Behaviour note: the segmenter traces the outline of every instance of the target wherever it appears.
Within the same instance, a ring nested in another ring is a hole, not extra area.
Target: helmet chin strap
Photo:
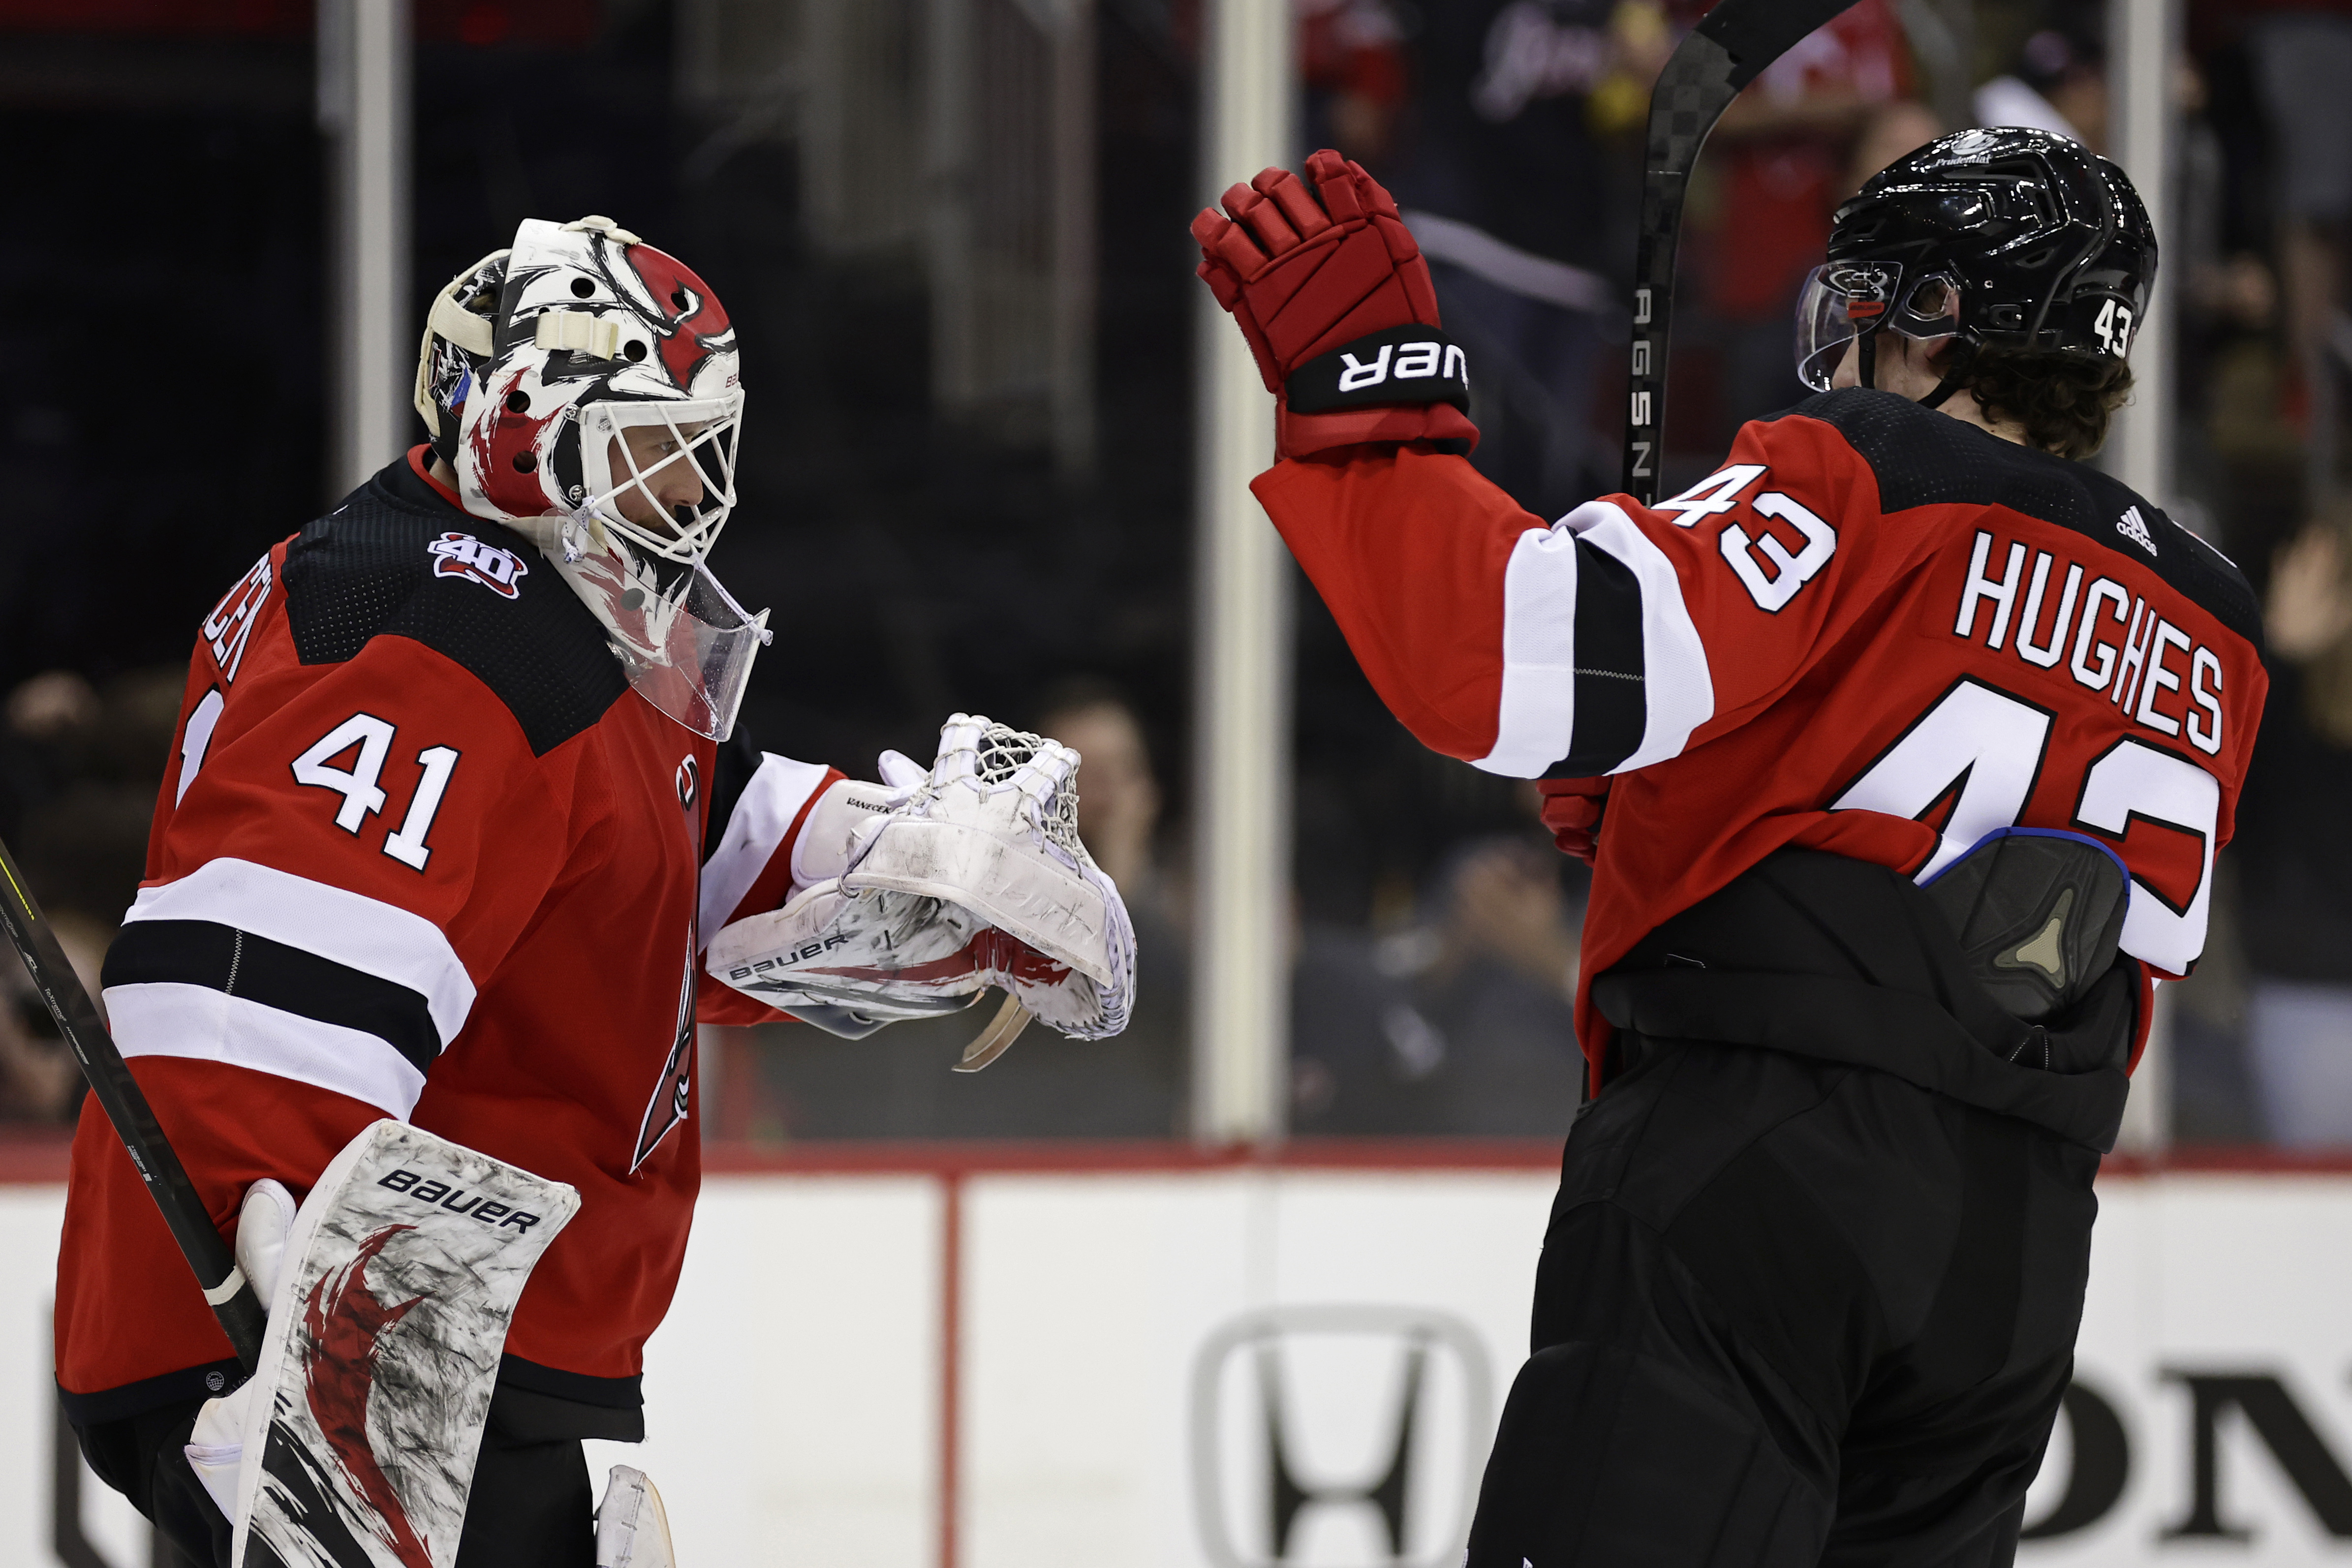
[[[1937,409],[1959,390],[1975,357],[1976,344],[1966,338],[1955,338],[1948,367],[1932,390],[1917,401],[1924,409]],[[1858,339],[1858,384],[1864,388],[1876,390],[1874,375],[1878,331],[1862,333]]]
[[[1922,408],[1937,409],[1956,392],[1959,390],[1975,357],[1976,344],[1964,338],[1955,338],[1948,367],[1933,390],[1919,401]]]

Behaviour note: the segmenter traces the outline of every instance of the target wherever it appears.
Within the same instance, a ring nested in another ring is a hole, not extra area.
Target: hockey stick
[[[267,1314],[156,1121],[151,1106],[101,1021],[4,842],[0,842],[0,917],[32,979],[190,1266],[242,1367],[249,1376],[257,1366]]]
[[[1646,507],[1658,497],[1664,447],[1667,361],[1676,251],[1688,178],[1706,137],[1736,95],[1797,42],[1851,6],[1855,0],[1721,0],[1675,50],[1654,89],[1648,121],[1641,218],[1634,270],[1631,379],[1622,489]]]

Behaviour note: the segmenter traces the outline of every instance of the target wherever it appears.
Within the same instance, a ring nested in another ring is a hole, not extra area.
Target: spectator
[[[1570,897],[1563,878],[1580,878],[1582,867],[1519,835],[1497,835],[1458,845],[1430,881],[1423,922],[1371,945],[1336,928],[1309,927],[1303,940],[1294,994],[1294,1128],[1301,1133],[1555,1136],[1563,1132],[1581,1099],[1583,1065],[1571,1019],[1581,901]]]
[[[1796,403],[1809,393],[1795,375],[1790,327],[1797,291],[1826,247],[1832,212],[1868,176],[1940,133],[1933,112],[1914,101],[1909,51],[1889,0],[1863,0],[1780,57],[1732,105],[1718,123],[1708,159],[1717,193],[1711,213],[1695,212],[1691,252],[1702,322],[1722,344],[1721,398],[1702,444],[1711,457],[1724,449],[1738,423]]]
[[[0,706],[0,835],[20,849],[27,841],[23,830],[28,814],[58,792],[80,764],[80,755],[100,728],[100,705],[97,692],[82,675],[60,669],[37,675],[17,685]]]
[[[1553,517],[1616,481],[1614,431],[1605,439],[1592,429],[1594,385],[1606,321],[1620,310],[1617,281],[1630,267],[1631,180],[1611,177],[1618,162],[1592,130],[1588,99],[1616,69],[1623,46],[1612,22],[1615,0],[1454,0],[1426,7],[1412,48],[1418,125],[1390,181],[1431,268],[1447,329],[1472,356],[1474,410],[1483,437],[1472,461],[1535,512]]]
[[[77,1065],[13,952],[0,958],[0,1126],[48,1125],[61,1127],[70,1124],[79,1108],[82,1082]],[[85,986],[97,995],[97,963],[104,944],[92,942],[90,932],[79,925],[58,926],[58,936]]]
[[[134,896],[144,871],[148,831],[177,717],[184,671],[156,669],[119,675],[96,691],[78,675],[55,671],[28,680],[12,693],[6,706],[12,748],[37,758],[32,769],[43,781],[24,803],[16,846],[37,895],[53,917],[78,916],[110,934]]]
[[[2337,484],[2333,459],[2337,413],[2323,368],[2345,298],[2346,231],[2352,219],[2352,98],[2344,89],[2352,78],[2352,0],[2242,0],[2252,19],[2248,37],[2276,162],[2280,271],[2290,350],[2313,392],[2321,467],[2315,476],[2323,489]]]
[[[2078,141],[2095,152],[2105,152],[2109,101],[2105,75],[2104,12],[2082,6],[2068,6],[2053,16],[2053,25],[2033,33],[2021,47],[2016,68],[1987,81],[1976,91],[1974,108],[1979,120],[1986,126],[2019,126],[2043,130]]]
[[[1385,0],[1297,0],[1300,80],[1305,90],[1309,145],[1336,147],[1350,158],[1368,163],[1382,162],[1390,151],[1397,113],[1405,97],[1407,85],[1398,18]]]
[[[1433,1075],[1441,1101],[1441,1130],[1456,1134],[1544,1136],[1562,1134],[1582,1097],[1583,1063],[1572,1021],[1581,905],[1568,896],[1562,878],[1584,870],[1547,845],[1515,837],[1477,840],[1454,856],[1435,881],[1442,915],[1433,962],[1417,979],[1415,999],[1448,1046],[1443,1071]]]
[[[20,683],[0,706],[0,779],[5,781],[10,843],[69,960],[94,999],[98,997],[100,963],[142,875],[147,829],[176,716],[182,672],[152,670],[116,678],[102,692],[77,673],[52,670]],[[80,1102],[81,1076],[13,954],[0,959],[0,1123],[56,1123],[71,1118]]]
[[[1414,1005],[1406,979],[1381,962],[1383,948],[1360,928],[1320,923],[1303,923],[1298,930],[1291,990],[1291,1132],[1307,1135],[1401,1135],[1443,1131],[1429,1079],[1444,1062],[1448,1043]]]
[[[2265,615],[2272,686],[2260,740],[2237,810],[2236,856],[2242,895],[2241,916],[2248,977],[2246,1051],[2272,1140],[2291,1147],[2352,1146],[2352,824],[2343,809],[2352,791],[2352,586],[2347,582],[2347,552],[2336,528],[2317,524],[2281,550],[2273,564]]]

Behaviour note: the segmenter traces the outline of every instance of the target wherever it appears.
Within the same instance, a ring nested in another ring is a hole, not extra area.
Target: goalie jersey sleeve
[[[692,1114],[695,1023],[775,1017],[723,987],[706,996],[698,952],[709,930],[788,892],[793,832],[832,771],[689,734],[631,692],[586,610],[520,538],[459,511],[411,456],[256,564],[204,623],[151,836],[145,881],[105,962],[102,995],[115,1038],[223,1230],[250,1182],[271,1176],[302,1194],[337,1151],[376,1118],[399,1117],[581,1190],[584,1222],[566,1229],[532,1276],[508,1341],[511,1377],[590,1404],[632,1404],[640,1348],[674,1288],[700,1166]],[[58,1294],[58,1377],[77,1419],[105,1419],[192,1393],[226,1365],[226,1346],[135,1173],[93,1103],[77,1131]]]
[[[1519,779],[1615,774],[1587,921],[1583,975],[1602,973],[1649,931],[1784,845],[1830,850],[1926,876],[1998,828],[2019,824],[2087,832],[2115,848],[2134,874],[2124,948],[2165,975],[2184,975],[2203,949],[2215,852],[2226,841],[2265,692],[2255,601],[2234,566],[2143,499],[2095,470],[2013,444],[1886,392],[1832,392],[1742,430],[1725,465],[1681,496],[1647,508],[1621,495],[1591,502],[1548,528],[1452,455],[1372,446],[1276,466],[1254,486],[1390,709],[1431,747]],[[1607,1030],[1582,998],[1579,1032],[1596,1061]]]

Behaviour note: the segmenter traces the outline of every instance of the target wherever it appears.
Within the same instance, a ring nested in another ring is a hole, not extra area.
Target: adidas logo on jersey
[[[487,544],[471,535],[448,531],[426,547],[436,558],[435,575],[460,577],[478,582],[509,600],[519,598],[518,581],[528,573],[528,568],[514,552]]]
[[[2137,507],[2134,506],[2127,509],[2116,522],[2117,531],[2144,549],[2153,557],[2158,553],[2157,547]]]

